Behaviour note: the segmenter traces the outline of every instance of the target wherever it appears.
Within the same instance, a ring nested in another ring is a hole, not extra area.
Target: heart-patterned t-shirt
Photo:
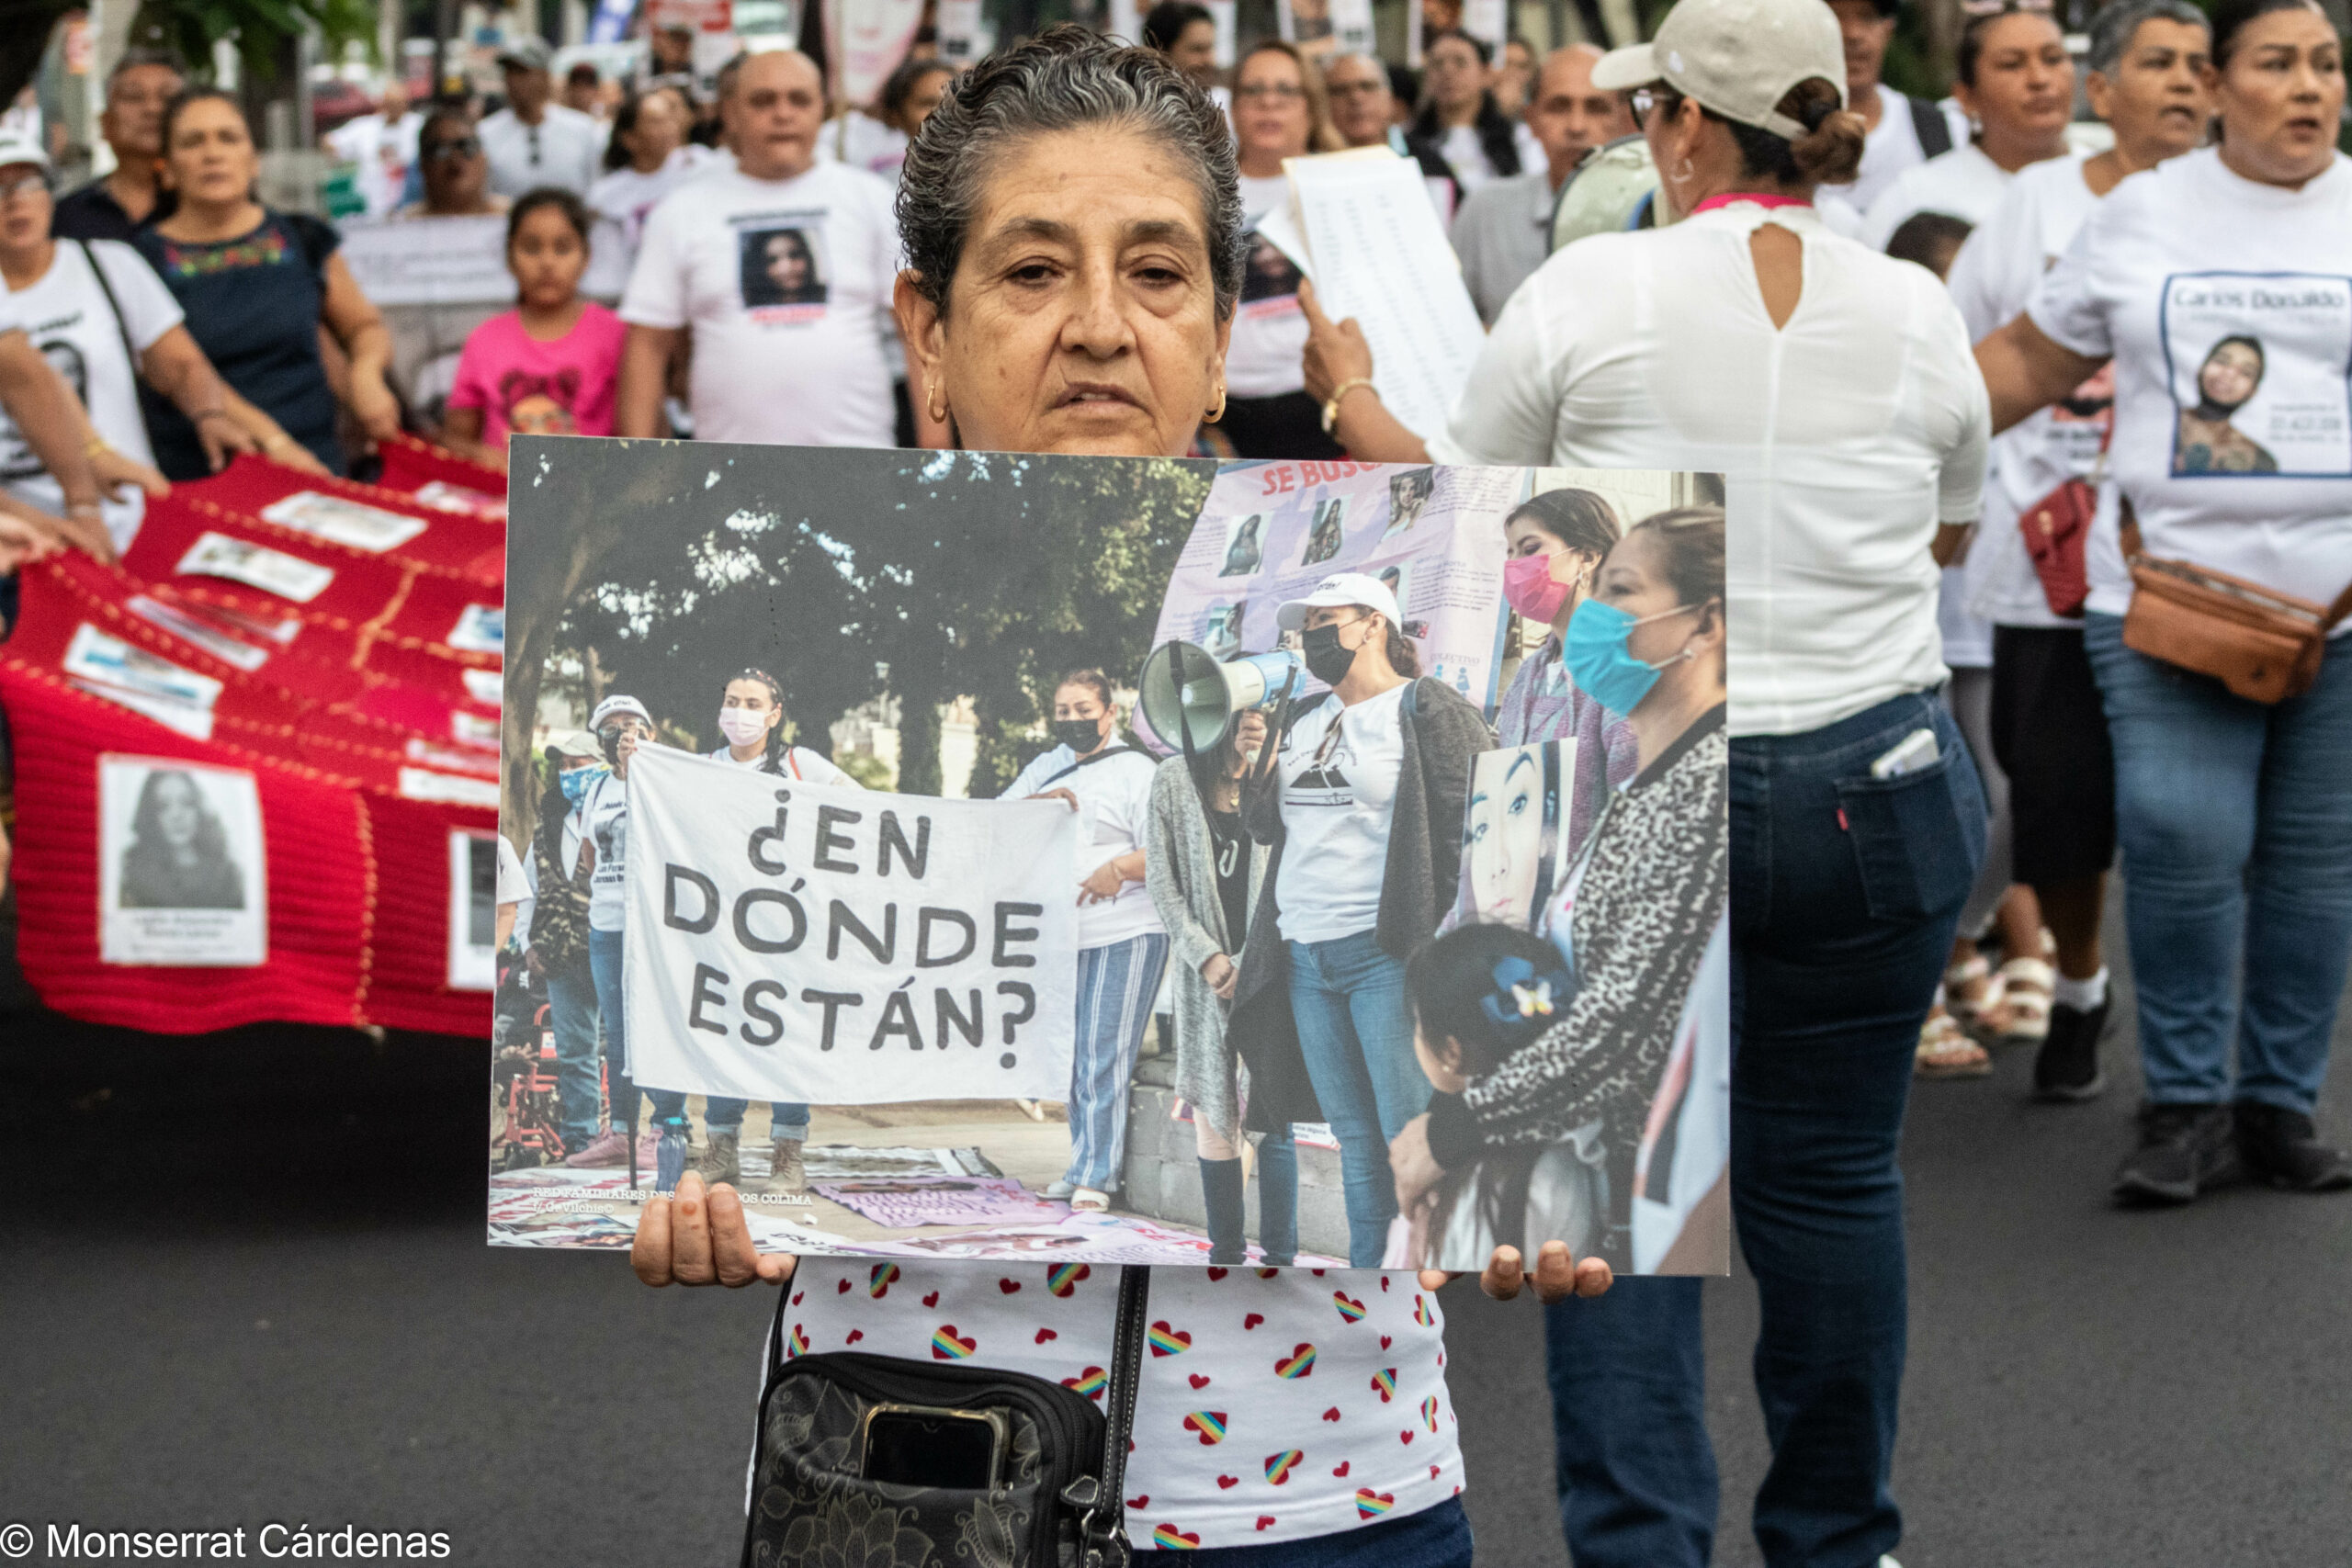
[[[1125,1485],[1128,1536],[1137,1549],[1183,1550],[1329,1535],[1431,1506],[1460,1492],[1463,1478],[1455,1420],[1444,1382],[1442,1309],[1409,1271],[1157,1268]],[[786,1355],[849,1349],[921,1360],[965,1360],[1061,1382],[1100,1402],[1105,1393],[1120,1274],[1116,1264],[893,1262],[808,1258],[788,1286],[780,1325]]]

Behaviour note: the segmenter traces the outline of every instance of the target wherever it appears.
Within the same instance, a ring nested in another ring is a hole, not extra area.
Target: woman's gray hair
[[[1028,137],[1096,127],[1136,130],[1164,143],[1189,171],[1200,197],[1218,320],[1229,318],[1238,299],[1247,247],[1233,140],[1222,110],[1156,51],[1119,46],[1085,28],[1065,24],[1010,51],[992,55],[956,79],[913,143],[903,163],[896,212],[914,287],[943,313],[987,176],[1001,157]]]
[[[2205,13],[2189,0],[2112,0],[2098,15],[2090,27],[2088,46],[2085,60],[2086,69],[2112,79],[2142,23],[2162,19],[2211,31],[2211,22]]]

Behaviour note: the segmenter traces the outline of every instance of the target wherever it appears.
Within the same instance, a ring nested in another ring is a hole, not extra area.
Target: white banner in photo
[[[2268,476],[2334,479],[2352,476],[2352,407],[2348,407],[2347,367],[2352,367],[2352,276],[2312,274],[2215,273],[2168,276],[2161,316],[2172,396],[2177,411],[2170,468],[2174,478]]]
[[[1574,778],[1577,740],[1567,739],[1483,752],[1473,759],[1470,794],[1465,809],[1464,850],[1464,878],[1471,900],[1467,915],[1480,923],[1532,928],[1537,912],[1546,908],[1567,869],[1559,855],[1566,784]]]
[[[181,966],[254,966],[266,958],[266,837],[253,773],[167,759],[108,754],[99,758],[101,956],[108,964]]]
[[[516,286],[507,263],[505,216],[417,218],[395,222],[357,222],[345,227],[339,250],[368,299],[379,309],[504,303],[515,299]],[[579,292],[591,299],[616,299],[626,286],[630,248],[624,230],[610,219],[598,219],[591,229],[590,262]]]
[[[133,709],[191,739],[209,739],[213,725],[213,710],[223,686],[220,682],[174,663],[85,622],[77,626],[61,665],[74,685],[92,694]]]
[[[934,1100],[1057,1098],[1068,1095],[1075,1018],[1078,852],[1085,824],[1060,801],[962,801],[814,786],[661,748],[637,751],[628,780],[630,850],[626,877],[626,1002],[632,1077],[644,1088],[854,1106]]]
[[[425,530],[427,525],[420,519],[331,494],[304,490],[264,507],[259,514],[264,520],[362,551],[380,553],[409,542]]]
[[[334,581],[334,570],[283,552],[210,531],[200,534],[174,568],[175,574],[211,576],[240,582],[297,603],[309,603]]]
[[[1522,469],[1442,468],[1305,461],[1232,465],[1221,473],[1173,572],[1152,639],[1155,646],[1175,637],[1197,644],[1222,660],[1289,647],[1274,622],[1280,603],[1306,594],[1324,576],[1340,571],[1369,572],[1391,586],[1425,673],[1436,676],[1489,712],[1494,706],[1504,624],[1501,593],[1504,517],[1529,492],[1531,474]],[[1324,689],[1310,680],[1301,694]]]
[[[497,850],[496,835],[453,829],[448,833],[449,870],[447,985],[455,990],[492,991],[496,986],[495,928]]]

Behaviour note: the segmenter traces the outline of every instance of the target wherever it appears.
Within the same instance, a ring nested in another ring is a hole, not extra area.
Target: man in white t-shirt
[[[888,446],[895,443],[895,412],[888,344],[895,341],[891,302],[899,249],[889,186],[865,171],[815,159],[814,142],[823,122],[822,78],[813,62],[795,50],[740,57],[719,73],[720,108],[737,165],[711,169],[661,202],[649,219],[619,314],[630,325],[616,400],[616,434],[657,435],[666,369],[683,334],[692,332],[691,408],[697,439],[794,445]]]
[[[512,40],[497,56],[503,73],[507,107],[481,120],[476,131],[490,163],[492,191],[511,199],[540,186],[558,186],[582,196],[596,178],[608,131],[597,119],[555,102],[548,45],[538,39],[526,37]]]
[[[1595,89],[1590,70],[1602,52],[1589,44],[1576,44],[1552,52],[1540,68],[1523,122],[1543,147],[1544,163],[1517,175],[1489,183],[1464,200],[1452,225],[1451,239],[1481,320],[1490,326],[1511,294],[1549,255],[1551,217],[1560,188],[1589,150],[1635,130],[1622,96]]]
[[[118,241],[52,240],[48,157],[35,143],[0,141],[0,326],[19,327],[84,406],[95,434],[123,457],[152,471],[154,461],[139,400],[139,371],[192,418],[213,456],[257,446],[231,414],[228,392],[184,325],[182,309],[138,252]],[[18,500],[53,516],[66,513],[65,491],[12,419],[0,412],[0,487]],[[143,521],[145,493],[133,484],[100,502],[103,520],[116,550],[127,550]]]
[[[1917,100],[1881,85],[1883,57],[1894,29],[1899,0],[1827,0],[1838,22],[1844,51],[1849,108],[1862,116],[1869,131],[1858,178],[1849,185],[1818,186],[1815,204],[1833,231],[1855,235],[1861,217],[1881,193],[1905,170],[1968,142],[1968,126],[1956,103]]]
[[[380,111],[354,118],[329,135],[328,145],[338,159],[357,164],[356,187],[366,203],[365,217],[380,220],[399,205],[411,166],[415,163],[423,116],[410,109],[405,84],[396,77],[388,82],[379,99]]]

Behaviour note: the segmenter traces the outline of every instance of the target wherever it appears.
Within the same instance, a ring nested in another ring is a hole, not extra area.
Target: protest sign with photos
[[[1206,1201],[1190,1123],[1239,1105],[1233,1056],[1186,999],[1152,1017],[1194,875],[1216,900],[1218,860],[1268,869],[1232,958],[1280,954],[1301,882],[1277,892],[1274,841],[1317,879],[1311,831],[1288,826],[1294,738],[1328,731],[1314,784],[1378,844],[1401,765],[1395,746],[1340,717],[1328,649],[1283,607],[1340,579],[1398,607],[1386,657],[1419,672],[1388,713],[1451,738],[1412,816],[1442,896],[1425,923],[1434,938],[1453,898],[1474,779],[1516,787],[1488,726],[1517,668],[1501,570],[1513,518],[1542,492],[1587,482],[1625,525],[1709,494],[1702,476],[841,449],[518,436],[510,515],[501,829],[538,877],[526,970],[570,1000],[501,1050],[488,1217],[494,1245],[626,1248],[645,1202],[693,1169],[736,1185],[758,1246],[808,1254],[1206,1264]],[[1643,1111],[1624,1138],[1486,1150],[1374,1241],[1397,1263],[1511,1237],[1681,1269],[1722,1266],[1723,1238],[1681,1234],[1724,1223],[1705,1197],[1724,1085],[1664,1036],[1705,1011],[1695,951],[1676,949],[1637,1043],[1605,1035],[1551,1046],[1638,1085]],[[1242,1143],[1291,1136],[1298,1153],[1296,1261],[1337,1268],[1365,1249],[1345,1205],[1341,1159],[1388,1158],[1387,1141],[1317,1096],[1284,983],[1234,1014],[1229,1044],[1250,1066]],[[1515,930],[1543,929],[1570,852],[1554,816],[1550,874],[1497,874]],[[1249,765],[1253,844],[1204,818],[1202,784],[1221,761]],[[1429,1098],[1440,1091],[1406,1032],[1371,1043]],[[1680,1184],[1627,1182],[1644,1130]],[[1527,744],[1538,777],[1577,768],[1574,740]],[[1347,880],[1363,885],[1369,929],[1384,896],[1376,859],[1358,854]],[[1532,1190],[1507,1173],[1555,1155]],[[1496,1219],[1497,1170],[1520,1206]],[[1216,1061],[1226,1109],[1200,1085]]]

